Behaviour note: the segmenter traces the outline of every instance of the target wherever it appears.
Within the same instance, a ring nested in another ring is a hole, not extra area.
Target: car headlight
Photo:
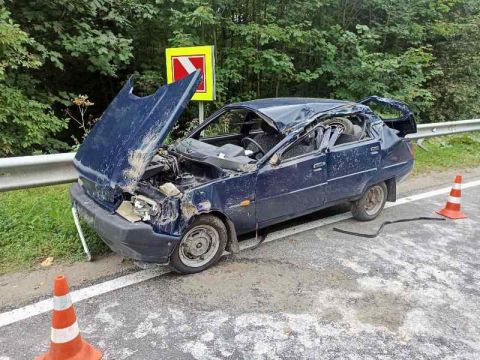
[[[157,216],[160,212],[161,209],[159,205],[153,200],[141,195],[137,195],[132,197],[133,209],[134,213],[142,218],[143,221],[147,221],[151,219],[151,217]]]

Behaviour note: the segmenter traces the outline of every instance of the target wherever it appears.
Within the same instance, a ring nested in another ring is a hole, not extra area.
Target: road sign
[[[202,80],[197,88],[192,100],[203,101],[210,101],[215,100],[215,71],[214,46],[197,46],[195,47],[171,48],[166,49],[167,81],[169,83],[176,81],[190,74],[198,69],[202,71]]]

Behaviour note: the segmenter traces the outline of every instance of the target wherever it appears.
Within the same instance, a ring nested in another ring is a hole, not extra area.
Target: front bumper
[[[150,262],[162,264],[168,263],[171,254],[180,240],[180,237],[164,234],[155,233],[150,225],[145,223],[131,223],[113,212],[113,214],[102,208],[89,197],[85,193],[80,184],[75,184],[70,189],[70,195],[77,208],[80,217],[87,222],[113,251],[125,257],[146,262]]]

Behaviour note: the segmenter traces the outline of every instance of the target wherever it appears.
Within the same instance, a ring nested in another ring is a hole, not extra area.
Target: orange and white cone
[[[54,281],[53,298],[53,308],[50,350],[46,353],[35,358],[35,360],[100,360],[102,356],[101,352],[82,339],[77,322],[75,313],[70,296],[67,282],[65,276],[57,276]]]
[[[441,215],[451,219],[463,219],[467,216],[460,211],[461,206],[461,186],[462,178],[459,174],[455,178],[454,184],[451,190],[445,207],[435,212]]]

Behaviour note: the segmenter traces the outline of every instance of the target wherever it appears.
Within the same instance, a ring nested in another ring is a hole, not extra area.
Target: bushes
[[[2,154],[26,154],[36,150],[51,151],[60,146],[58,139],[73,146],[72,135],[79,139],[82,134],[72,120],[66,129],[65,108],[76,94],[86,94],[95,105],[90,112],[94,118],[99,116],[130,74],[138,74],[136,90],[139,95],[151,92],[165,79],[165,47],[212,44],[216,46],[217,101],[206,105],[207,114],[224,103],[261,97],[292,96],[334,97],[354,100],[373,94],[397,98],[413,106],[422,122],[452,120],[475,117],[480,109],[480,3],[476,0],[438,0],[398,1],[375,0],[355,1],[267,0],[247,1],[231,0],[223,1],[185,0],[179,1],[97,0],[31,2],[27,0],[8,1],[0,10],[0,81],[4,94],[0,99],[0,147],[5,147]],[[193,103],[179,123],[173,136],[184,133],[197,111]]]
[[[38,150],[66,149],[66,147],[60,142],[51,137],[66,127],[67,123],[63,120],[55,116],[49,106],[38,101],[30,99],[19,89],[13,88],[0,83],[0,157],[15,155],[30,155]]]
[[[49,105],[28,96],[25,86],[29,86],[30,93],[35,82],[27,76],[20,76],[18,72],[40,67],[42,63],[41,58],[31,52],[37,44],[10,19],[10,13],[4,9],[0,8],[0,157],[4,156],[30,154],[38,149],[51,149],[61,147],[60,143],[51,137],[67,126],[66,122],[55,116]]]

